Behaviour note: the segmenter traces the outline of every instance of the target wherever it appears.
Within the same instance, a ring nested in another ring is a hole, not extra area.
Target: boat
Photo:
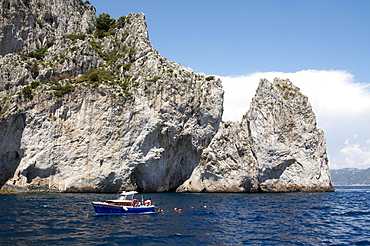
[[[143,198],[141,202],[137,199],[133,196],[139,192],[133,191],[121,191],[117,199],[113,200],[107,200],[104,202],[92,202],[95,212],[97,216],[102,215],[109,215],[132,214],[149,214],[158,213],[155,210],[155,206],[152,204],[151,199],[144,201]]]

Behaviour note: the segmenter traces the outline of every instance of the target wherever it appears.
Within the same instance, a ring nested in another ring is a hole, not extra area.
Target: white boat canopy
[[[119,194],[120,196],[119,200],[132,200],[134,195],[138,193],[139,192],[133,191],[123,191]]]

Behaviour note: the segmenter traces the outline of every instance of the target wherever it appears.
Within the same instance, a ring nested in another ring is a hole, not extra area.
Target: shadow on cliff
[[[278,165],[271,168],[266,168],[262,173],[260,177],[260,182],[262,183],[268,180],[272,179],[276,179],[276,180],[280,179],[280,177],[284,172],[287,168],[294,164],[297,164],[302,167],[302,165],[294,159],[291,159],[284,161]]]
[[[197,150],[192,141],[192,135],[182,135],[180,134],[175,137],[167,132],[162,135],[162,129],[158,128],[157,130],[153,130],[146,138],[144,143],[141,147],[144,156],[148,154],[150,150],[156,149],[155,145],[163,148],[163,151],[154,157],[150,158],[133,169],[130,178],[132,184],[137,187],[137,190],[141,192],[173,192],[190,177],[192,172],[199,162],[202,150]],[[173,128],[172,132],[176,132]]]
[[[26,115],[24,114],[16,114],[7,119],[2,120],[0,123],[0,188],[11,178],[13,177],[16,170],[19,165],[21,160],[23,156],[23,152],[21,148],[21,141],[23,132],[25,127]]]
[[[27,183],[31,183],[33,179],[34,179],[37,177],[43,178],[47,178],[51,176],[56,174],[57,170],[55,166],[50,167],[45,169],[37,168],[36,166],[36,162],[29,166],[24,170],[23,170],[21,174],[27,178]]]

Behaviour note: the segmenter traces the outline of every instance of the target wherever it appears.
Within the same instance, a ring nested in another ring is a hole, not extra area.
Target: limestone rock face
[[[200,164],[196,168],[188,181],[178,188],[178,192],[198,192],[202,191],[213,192],[247,192],[254,191],[273,192],[296,191],[333,191],[328,168],[324,132],[316,126],[316,119],[308,100],[289,80],[275,79],[272,84],[266,80],[261,80],[255,96],[252,101],[250,109],[239,124],[228,122],[224,123],[208,148],[204,150]]]
[[[3,99],[0,108],[1,117],[0,132],[0,166],[1,170],[0,183],[3,189],[26,191],[99,191],[112,192],[122,189],[135,189],[151,192],[173,191],[188,178],[199,161],[203,149],[207,147],[218,130],[222,115],[223,93],[221,82],[213,77],[195,73],[190,69],[166,60],[152,47],[148,38],[144,14],[131,14],[126,16],[124,24],[101,37],[86,32],[76,36],[64,36],[74,27],[67,24],[80,18],[86,21],[74,26],[80,31],[92,26],[95,19],[95,13],[90,6],[74,0],[69,14],[80,17],[75,20],[67,14],[60,13],[53,23],[57,27],[68,25],[68,29],[54,30],[49,36],[58,37],[41,57],[24,52],[7,54],[0,59],[1,81],[0,93]],[[55,15],[53,11],[71,1],[50,1],[49,12],[39,8],[35,13],[32,7],[37,1],[28,1],[30,8],[23,3],[18,5],[18,1],[12,1],[9,8],[13,16],[24,14],[29,17],[36,16]],[[32,40],[25,39],[22,47],[32,47]],[[41,35],[38,25],[31,31]]]
[[[195,169],[189,179],[177,189],[177,192],[249,192],[258,191],[257,168],[257,162],[251,149],[251,142],[249,132],[240,126],[240,123],[230,121],[222,124],[220,129],[213,139],[209,147],[203,151],[200,163]]]
[[[69,34],[80,34],[95,30],[94,22],[95,18],[95,8],[91,6],[88,2],[82,3],[82,0],[45,0],[41,1],[27,0],[1,0],[0,3],[0,55],[4,55],[10,53],[29,52],[45,46],[49,42],[53,42],[62,37]]]

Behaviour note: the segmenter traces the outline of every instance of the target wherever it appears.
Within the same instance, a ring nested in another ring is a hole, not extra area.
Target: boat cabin
[[[134,198],[133,200],[134,195],[138,193],[139,192],[133,191],[124,191],[119,194],[119,198],[114,200],[107,200],[106,202],[110,205],[119,205],[128,206],[132,206],[133,204]],[[137,201],[136,198],[135,200]]]

